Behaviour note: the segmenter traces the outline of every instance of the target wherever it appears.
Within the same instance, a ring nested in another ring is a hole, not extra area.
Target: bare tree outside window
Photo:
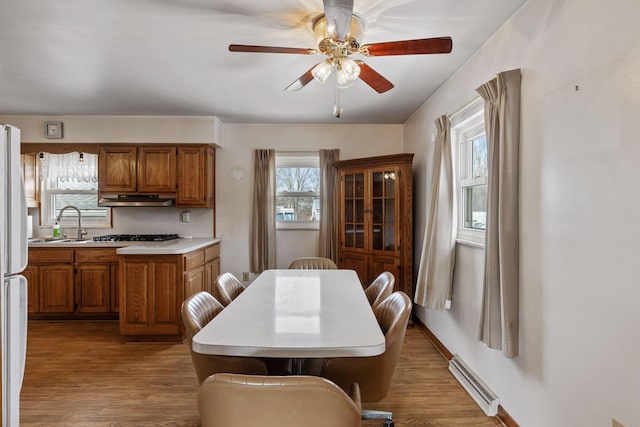
[[[276,221],[319,221],[319,187],[320,183],[319,168],[301,167],[278,167],[276,170],[276,181],[277,185],[276,194]]]

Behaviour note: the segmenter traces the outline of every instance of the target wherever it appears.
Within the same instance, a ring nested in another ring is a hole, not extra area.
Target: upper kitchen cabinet
[[[99,150],[98,184],[100,192],[125,193],[132,193],[137,191],[137,146],[102,146]]]
[[[24,184],[26,197],[27,207],[38,207],[39,199],[39,183],[40,181],[37,176],[37,157],[36,153],[30,153],[28,154],[21,154],[22,177]]]
[[[176,205],[182,207],[205,207],[209,208],[214,207],[215,197],[215,151],[212,147],[206,146],[180,146],[177,153],[178,159],[178,190],[177,194]]]
[[[176,192],[176,169],[177,155],[175,146],[132,146],[110,145],[100,147],[99,154],[99,168],[98,173],[99,191],[105,193],[129,194],[134,193],[146,193],[155,194]]]
[[[334,163],[340,174],[339,223],[339,246],[338,267],[356,270],[363,285],[370,284],[382,271],[390,271],[395,277],[395,290],[400,290],[412,297],[412,248],[413,236],[412,213],[412,163],[413,153],[339,161]]]
[[[189,208],[213,208],[215,204],[215,149],[207,145],[113,145],[102,145],[99,150],[99,162],[98,177],[100,194],[119,194],[123,195],[152,194],[175,196],[175,206]]]
[[[176,193],[176,146],[138,146],[138,159],[137,178],[138,192],[151,193]]]

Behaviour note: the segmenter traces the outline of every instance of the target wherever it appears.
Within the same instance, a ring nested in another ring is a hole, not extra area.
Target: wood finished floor
[[[21,398],[21,426],[64,427],[81,426],[86,427],[109,426],[115,427],[136,426],[199,426],[197,407],[197,383],[186,344],[123,344],[118,332],[118,322],[101,321],[29,321],[26,369]],[[502,426],[500,422],[485,415],[448,372],[446,361],[431,344],[418,327],[408,328],[400,362],[396,369],[390,393],[385,399],[374,404],[364,404],[365,408],[392,410],[396,426],[467,426],[471,427]],[[363,426],[376,426],[382,423],[366,421]]]

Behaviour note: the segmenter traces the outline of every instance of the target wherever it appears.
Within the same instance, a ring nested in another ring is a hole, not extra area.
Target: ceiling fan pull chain
[[[333,114],[336,118],[340,118],[341,114],[343,111],[342,107],[341,109],[340,107],[339,92],[340,89],[336,83],[336,85],[334,91],[334,101]]]

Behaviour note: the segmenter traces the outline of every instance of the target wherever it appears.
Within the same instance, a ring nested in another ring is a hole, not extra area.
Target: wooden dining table
[[[385,351],[385,339],[366,297],[356,273],[352,270],[274,270],[265,270],[227,307],[193,337],[192,344],[194,352],[206,354],[255,357],[291,358],[294,362],[294,373],[300,373],[303,359],[310,358],[376,356]]]

